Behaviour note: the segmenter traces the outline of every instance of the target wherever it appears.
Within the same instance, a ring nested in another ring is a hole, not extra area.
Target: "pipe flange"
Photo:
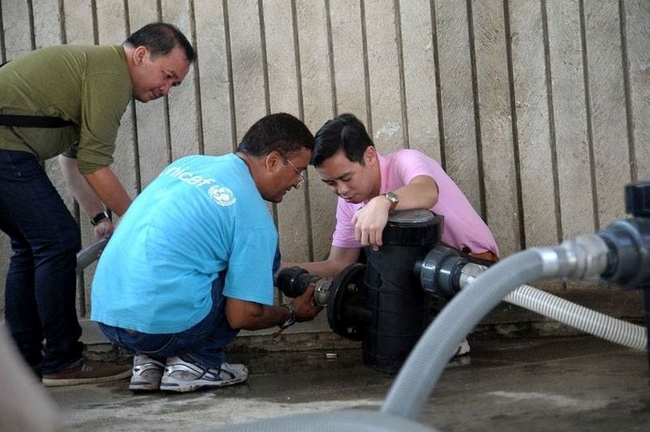
[[[364,323],[355,321],[353,315],[347,312],[362,300],[365,296],[366,287],[362,282],[362,278],[366,266],[364,264],[356,263],[345,268],[333,281],[329,290],[327,304],[328,304],[327,311],[328,321],[331,328],[335,333],[352,340],[359,341],[364,339]]]
[[[458,251],[443,245],[439,245],[429,251],[429,252],[422,261],[416,263],[415,273],[419,275],[420,280],[423,290],[433,296],[445,299],[450,299],[460,290],[459,281],[460,272],[463,266],[467,265],[467,259],[459,255]]]
[[[329,297],[329,292],[332,286],[333,279],[328,278],[322,278],[315,281],[314,298],[318,305],[323,307],[327,306],[327,302]]]

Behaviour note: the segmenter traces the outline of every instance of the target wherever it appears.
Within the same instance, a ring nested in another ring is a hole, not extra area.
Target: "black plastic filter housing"
[[[366,365],[381,372],[396,374],[412,349],[430,322],[429,297],[422,288],[418,277],[414,270],[415,265],[441,238],[443,219],[427,210],[409,210],[392,212],[383,233],[383,246],[376,252],[370,247],[366,247],[367,264],[363,282],[367,291],[366,307],[371,313],[371,322],[365,329],[363,343],[363,360]]]

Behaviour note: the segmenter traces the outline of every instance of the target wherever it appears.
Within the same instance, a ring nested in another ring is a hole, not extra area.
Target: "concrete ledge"
[[[325,314],[321,314],[311,329],[308,323],[292,327],[275,339],[271,337],[273,329],[257,331],[243,331],[229,348],[228,352],[249,355],[278,352],[289,352],[323,350],[341,350],[360,349],[361,342],[351,341],[333,333],[326,325]],[[481,321],[470,336],[470,340],[481,340],[578,336],[584,333],[571,327],[509,303],[503,302]],[[554,294],[572,302],[607,315],[644,326],[642,295],[640,291],[623,291],[615,288],[601,289],[569,290]],[[81,340],[86,345],[87,355],[92,358],[107,361],[124,361],[133,354],[118,349],[110,344],[99,328],[96,322],[86,319],[80,320],[83,331]]]

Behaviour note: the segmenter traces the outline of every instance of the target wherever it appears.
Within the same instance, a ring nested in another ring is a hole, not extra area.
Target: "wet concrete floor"
[[[650,392],[647,353],[634,351],[587,336],[575,338],[484,341],[472,341],[471,356],[453,360],[444,372],[428,400],[418,422],[441,431],[650,431]],[[163,393],[133,394],[128,389],[128,381],[95,385],[48,389],[61,410],[70,431],[192,431],[215,430],[224,425],[300,413],[311,413],[360,408],[373,411],[379,410],[394,380],[393,376],[375,371],[363,365],[361,350],[352,349],[335,352],[315,351],[298,353],[250,354],[234,354],[228,361],[247,363],[252,373],[247,383],[227,388],[184,394],[167,394]]]

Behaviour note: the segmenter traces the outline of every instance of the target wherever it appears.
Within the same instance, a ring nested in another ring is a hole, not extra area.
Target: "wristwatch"
[[[279,325],[280,329],[285,329],[289,327],[294,324],[295,324],[297,316],[295,308],[293,304],[294,303],[288,303],[283,305],[285,307],[289,310],[290,315],[289,318]]]
[[[393,192],[387,192],[382,195],[384,197],[391,202],[390,210],[388,211],[393,211],[396,207],[398,204],[400,200],[398,195]]]
[[[112,214],[110,210],[106,210],[108,211],[103,211],[97,214],[92,218],[90,222],[92,226],[95,226],[105,219],[108,219],[112,221]]]

